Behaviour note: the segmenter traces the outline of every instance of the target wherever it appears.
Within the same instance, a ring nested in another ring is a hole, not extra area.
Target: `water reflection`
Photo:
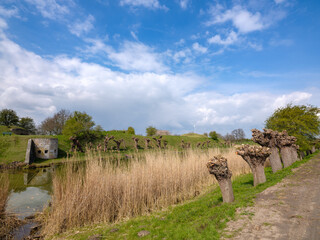
[[[54,166],[49,168],[42,169],[24,170],[17,170],[9,171],[10,193],[7,205],[6,211],[12,213],[16,214],[20,219],[24,218],[42,210],[44,206],[48,203],[52,189],[52,174],[54,170]]]

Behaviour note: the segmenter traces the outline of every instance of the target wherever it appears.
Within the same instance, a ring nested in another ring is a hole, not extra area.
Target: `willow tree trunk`
[[[290,148],[291,147],[285,146],[280,149],[280,150],[282,161],[284,165],[285,168],[290,166],[292,163],[292,159],[291,161],[292,156],[292,152]]]
[[[256,186],[265,182],[266,182],[266,178],[264,170],[264,165],[259,165],[261,164],[254,166],[252,166],[252,170],[254,181],[254,186]]]
[[[293,163],[299,160],[298,157],[297,149],[295,147],[291,147],[291,155],[292,163]]]
[[[232,185],[231,178],[227,178],[229,179],[222,179],[219,181],[218,181],[221,191],[223,199],[223,202],[229,203],[234,201],[234,197]]]
[[[282,165],[278,149],[277,147],[272,147],[271,150],[271,155],[269,157],[270,162],[272,169],[273,173],[274,173],[282,169],[283,168]]]
[[[302,160],[305,156],[305,155],[304,151],[300,151],[300,159]]]

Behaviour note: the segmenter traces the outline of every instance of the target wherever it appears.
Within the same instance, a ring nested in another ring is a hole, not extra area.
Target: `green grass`
[[[70,149],[70,142],[66,137],[61,135],[57,136],[29,135],[16,135],[14,134],[10,135],[2,136],[2,132],[10,131],[10,129],[4,126],[0,126],[0,164],[5,163],[9,163],[15,161],[23,162],[25,158],[27,143],[30,138],[58,138],[59,144],[59,155],[58,159],[44,160],[37,159],[36,163],[40,165],[44,165],[56,162],[64,161],[64,159],[67,155],[67,153]],[[199,134],[188,134],[185,136],[163,136],[163,140],[168,141],[168,148],[181,149],[181,141],[190,142],[192,147],[195,148],[198,142],[204,142],[208,140],[211,141],[210,147],[218,146],[219,143],[212,140],[211,139]],[[134,142],[131,137],[136,137],[140,139],[139,144],[139,151],[144,151],[145,145],[144,140],[146,137],[139,135],[135,135],[129,134],[124,131],[112,130],[114,131],[106,131],[105,134],[114,136],[116,140],[124,139],[126,145],[121,144],[121,150],[122,154],[127,154],[131,152],[135,151]],[[114,141],[110,140],[108,147],[111,148],[116,149],[116,145]],[[103,138],[93,143],[93,146],[96,147],[99,143],[103,146]],[[151,137],[147,138],[151,139],[150,146],[156,148],[155,142]],[[84,156],[80,154],[80,158]]]
[[[205,194],[183,204],[172,207],[164,211],[154,213],[149,216],[144,216],[136,218],[117,224],[105,224],[93,225],[72,230],[64,234],[57,236],[60,239],[87,239],[91,236],[97,234],[101,235],[102,239],[140,239],[137,234],[144,229],[151,233],[141,239],[219,239],[223,232],[227,222],[235,217],[236,209],[246,207],[252,205],[257,194],[281,181],[286,176],[293,174],[291,169],[295,168],[308,161],[314,154],[308,156],[301,161],[296,162],[291,166],[278,172],[273,174],[271,168],[265,169],[267,179],[266,183],[253,187],[253,179],[252,174],[249,174],[240,176],[233,181],[233,186],[235,198],[235,202],[231,203],[223,203],[221,193],[219,188],[214,186]],[[117,231],[112,231],[112,229],[117,229]]]
[[[61,158],[65,156],[64,153],[70,148],[69,143],[65,140],[63,136],[54,136],[32,135],[15,135],[7,136],[9,135],[4,136],[3,137],[1,133],[0,138],[0,164],[3,163],[8,163],[16,161],[23,162],[25,159],[26,150],[27,146],[27,143],[30,138],[58,138],[59,144],[59,154]]]

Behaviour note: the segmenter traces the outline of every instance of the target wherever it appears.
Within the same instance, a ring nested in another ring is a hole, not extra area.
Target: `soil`
[[[293,170],[294,174],[289,176],[274,186],[267,189],[258,195],[256,199],[253,207],[244,208],[239,210],[235,220],[228,223],[227,227],[222,239],[244,239],[248,240],[255,239],[270,239],[285,240],[289,239],[294,240],[320,240],[320,153],[305,164]]]

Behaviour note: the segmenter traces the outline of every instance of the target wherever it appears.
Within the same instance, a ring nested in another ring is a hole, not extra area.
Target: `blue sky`
[[[132,125],[138,133],[144,134],[146,126],[152,125],[159,129],[166,129],[175,134],[187,133],[194,130],[199,133],[208,132],[212,130],[225,134],[237,128],[243,128],[249,137],[251,128],[262,128],[265,120],[276,109],[289,103],[319,105],[320,73],[320,16],[320,1],[277,0],[219,1],[209,0],[99,0],[83,1],[69,0],[2,0],[0,4],[0,107],[14,109],[20,117],[30,116],[38,123],[62,109],[85,111],[93,117],[94,121],[105,129],[125,129]]]

